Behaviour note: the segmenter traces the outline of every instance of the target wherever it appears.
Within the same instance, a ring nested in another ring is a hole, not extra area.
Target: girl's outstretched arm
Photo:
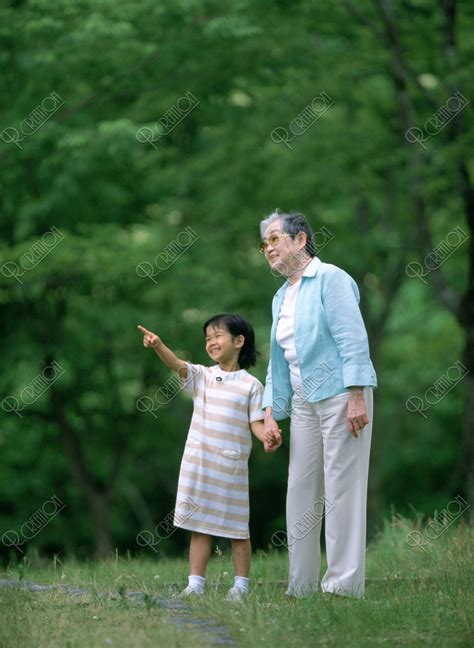
[[[138,325],[138,329],[144,336],[143,343],[145,347],[154,349],[156,353],[168,368],[179,372],[180,377],[183,379],[187,379],[187,369],[185,361],[177,357],[176,354],[163,343],[159,336],[140,325]]]

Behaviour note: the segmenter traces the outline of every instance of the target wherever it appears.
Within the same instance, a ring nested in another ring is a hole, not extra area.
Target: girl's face
[[[226,328],[209,325],[206,331],[206,351],[213,361],[220,364],[238,360],[240,350],[244,343],[244,336],[241,335],[234,337],[231,334]]]

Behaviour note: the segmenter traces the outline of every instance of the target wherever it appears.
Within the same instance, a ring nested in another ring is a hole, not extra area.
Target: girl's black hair
[[[204,323],[203,328],[205,336],[208,326],[225,328],[234,338],[242,334],[245,339],[244,344],[240,350],[238,361],[241,369],[246,369],[256,364],[257,357],[260,353],[256,350],[255,343],[255,336],[254,331],[250,323],[244,318],[237,314],[230,314],[225,313],[215,315],[210,318]]]

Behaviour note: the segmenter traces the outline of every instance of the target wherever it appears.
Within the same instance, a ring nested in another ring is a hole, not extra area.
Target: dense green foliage
[[[310,1],[120,0],[21,0],[2,3],[0,14],[1,100],[0,261],[29,267],[20,277],[0,274],[0,301],[3,350],[0,397],[22,399],[23,390],[53,361],[61,365],[62,376],[19,413],[1,410],[0,531],[16,530],[55,494],[66,506],[31,542],[41,550],[86,555],[112,547],[139,552],[138,531],[153,528],[173,507],[180,460],[193,403],[182,393],[154,414],[137,409],[137,399],[154,396],[170,374],[151,351],[145,350],[135,326],[140,323],[159,334],[172,349],[191,361],[206,363],[201,324],[214,312],[240,312],[254,324],[261,355],[255,374],[264,382],[268,355],[272,295],[283,280],[272,276],[258,251],[259,221],[276,207],[303,211],[316,229],[325,227],[332,237],[319,256],[346,269],[358,282],[379,384],[376,399],[369,506],[372,531],[389,510],[434,512],[465,491],[462,443],[463,383],[456,386],[424,417],[406,408],[407,398],[422,394],[460,358],[465,337],[459,322],[437,296],[445,288],[406,274],[406,263],[419,261],[457,225],[466,230],[458,168],[473,149],[472,109],[468,105],[452,124],[430,140],[425,150],[407,142],[391,55],[376,2],[316,2]],[[409,88],[415,110],[410,126],[420,126],[457,90],[472,98],[473,6],[466,1],[457,4],[455,61],[446,51],[442,5],[434,0],[395,2],[395,19],[409,66]],[[266,455],[256,440],[250,466],[253,546],[267,547],[274,532],[283,528],[288,443],[275,455]],[[334,101],[324,115],[288,146],[271,138],[275,127],[286,128],[323,91]],[[64,103],[43,125],[17,145],[5,129],[28,130],[22,121],[54,91]],[[467,285],[468,247],[466,242],[443,263],[443,276],[450,291],[462,293]],[[189,92],[199,102],[174,129],[159,138],[155,124]],[[31,269],[23,255],[54,226],[64,238]],[[164,250],[190,227],[195,240],[169,268]],[[417,163],[427,231],[413,197],[413,167]],[[180,531],[162,545],[164,553],[182,552],[187,539]],[[159,254],[165,269],[158,273],[155,260]],[[152,131],[157,141],[142,141]]]

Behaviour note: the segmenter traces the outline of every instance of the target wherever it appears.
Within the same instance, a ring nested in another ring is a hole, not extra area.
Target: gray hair
[[[264,233],[268,226],[276,221],[281,221],[282,225],[283,231],[288,234],[293,238],[300,232],[306,233],[307,239],[305,249],[309,256],[314,258],[316,255],[316,250],[314,242],[314,235],[311,227],[307,221],[304,215],[298,212],[283,213],[278,208],[266,218],[260,222],[260,235],[263,240]]]

